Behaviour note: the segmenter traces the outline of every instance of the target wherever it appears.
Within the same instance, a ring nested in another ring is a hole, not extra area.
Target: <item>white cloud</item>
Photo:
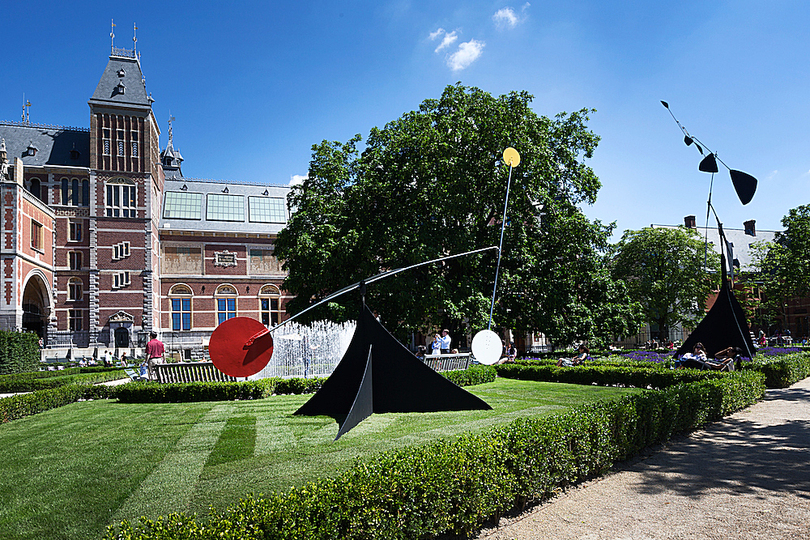
[[[440,51],[448,47],[455,42],[458,38],[457,31],[450,32],[446,32],[443,28],[440,28],[434,32],[430,33],[430,40],[433,41],[437,39],[438,37],[443,36],[443,38],[441,42],[434,52],[438,53]]]
[[[512,8],[507,7],[499,10],[492,16],[493,20],[497,26],[508,26],[513,29],[518,23],[518,19],[514,12]]]
[[[496,26],[500,28],[508,27],[509,28],[514,28],[525,19],[525,14],[531,4],[527,2],[521,7],[521,13],[523,16],[519,17],[511,7],[502,8],[495,13],[492,18]]]
[[[440,28],[430,34],[429,36],[431,41],[435,40],[438,37],[444,34],[445,32],[444,28]]]
[[[302,184],[307,178],[307,175],[292,175],[290,179],[290,181],[288,185],[291,187]]]
[[[458,39],[457,32],[453,30],[453,32],[446,34],[443,39],[441,43],[435,50],[436,53],[445,48],[448,47]]]
[[[467,42],[461,43],[457,52],[454,53],[448,57],[447,64],[453,71],[458,71],[464,69],[481,56],[485,43],[474,39]]]

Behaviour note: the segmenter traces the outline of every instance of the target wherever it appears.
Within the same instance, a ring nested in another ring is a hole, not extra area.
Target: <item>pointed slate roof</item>
[[[109,61],[91,98],[88,103],[92,106],[121,105],[130,108],[141,108],[151,110],[151,104],[154,100],[147,94],[145,80],[135,51],[116,49],[116,53],[109,57]]]

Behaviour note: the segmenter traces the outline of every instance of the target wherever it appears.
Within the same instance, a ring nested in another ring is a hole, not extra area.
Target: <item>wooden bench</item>
[[[158,383],[177,383],[200,382],[236,382],[236,378],[225,374],[215,367],[213,362],[181,362],[177,363],[172,363],[154,364],[154,370]]]
[[[452,353],[448,354],[431,354],[425,355],[422,361],[437,372],[457,370],[463,370],[469,367],[471,359],[471,353]]]

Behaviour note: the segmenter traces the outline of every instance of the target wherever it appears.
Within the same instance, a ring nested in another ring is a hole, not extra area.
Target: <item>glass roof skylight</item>
[[[240,195],[216,194],[208,194],[207,199],[207,208],[206,219],[218,221],[245,221],[244,200],[244,196]]]
[[[166,192],[166,194],[163,217],[167,219],[190,219],[201,220],[202,193],[176,192]]]
[[[251,222],[270,223],[286,223],[286,214],[285,201],[283,198],[271,197],[255,197],[251,196],[249,199],[249,219]]]

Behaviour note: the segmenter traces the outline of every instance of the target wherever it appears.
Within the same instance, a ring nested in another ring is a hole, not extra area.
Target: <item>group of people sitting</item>
[[[700,342],[695,344],[692,353],[687,353],[683,355],[675,361],[675,369],[687,368],[732,371],[735,369],[735,359],[741,358],[742,349],[738,347],[728,347],[715,353],[713,360],[708,358],[704,345]]]

